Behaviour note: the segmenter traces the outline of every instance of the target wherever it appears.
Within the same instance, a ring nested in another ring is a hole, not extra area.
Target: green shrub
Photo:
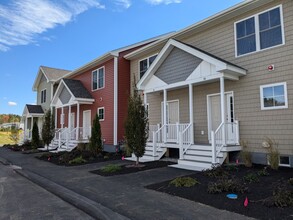
[[[246,141],[241,141],[241,145],[243,148],[241,152],[240,151],[240,155],[241,159],[246,167],[251,167],[252,165],[252,155],[250,151],[248,149],[248,142]]]
[[[189,177],[179,177],[175,179],[170,182],[170,185],[174,185],[176,187],[191,187],[200,183],[197,180],[197,179]]]
[[[293,185],[293,178],[290,178],[288,181],[289,184],[292,185]]]
[[[214,167],[211,169],[204,170],[203,173],[206,176],[215,178],[219,177],[223,177],[228,176],[228,172],[225,170],[220,166],[218,167]]]
[[[260,176],[269,176],[269,174],[267,170],[267,167],[264,167],[263,169],[257,172],[257,175]]]
[[[82,164],[88,161],[86,161],[86,160],[81,157],[83,156],[78,156],[80,157],[77,157],[69,161],[69,164]]]
[[[233,164],[227,164],[225,167],[226,170],[232,172],[238,172],[238,166]]]
[[[235,179],[222,178],[215,182],[210,182],[208,185],[208,190],[207,188],[208,193],[214,194],[224,192],[243,193],[247,191],[247,187],[245,187],[242,183]]]
[[[244,181],[248,183],[259,182],[259,178],[257,174],[253,173],[249,173],[247,174],[243,177]]]
[[[106,166],[102,168],[101,167],[101,171],[105,173],[113,173],[121,170],[122,169],[120,165],[112,164],[110,164]]]

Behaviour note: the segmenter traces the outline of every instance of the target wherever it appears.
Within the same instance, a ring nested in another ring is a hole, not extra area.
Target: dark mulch
[[[6,144],[8,145],[3,145],[3,147],[5,147],[13,151],[22,151],[22,152],[34,150],[33,146],[29,143],[26,143],[22,145],[14,144],[15,145]]]
[[[286,187],[282,191],[285,189],[291,191],[290,198],[285,200],[287,201],[293,199],[293,186],[287,181],[291,178],[293,178],[293,169],[281,167],[278,171],[267,168],[269,175],[267,176],[258,176],[259,182],[248,183],[248,180],[243,180],[244,176],[250,173],[257,175],[259,171],[263,171],[264,167],[259,165],[255,165],[251,168],[247,168],[243,166],[232,166],[222,167],[221,169],[228,172],[228,179],[237,179],[240,183],[239,187],[247,188],[247,192],[243,193],[236,193],[239,198],[235,200],[226,198],[226,195],[233,192],[224,192],[216,194],[211,194],[207,193],[208,183],[215,182],[223,177],[209,177],[203,174],[205,172],[197,172],[189,177],[196,178],[201,183],[189,188],[185,187],[176,187],[170,184],[170,181],[163,182],[147,186],[147,188],[170,194],[176,196],[182,197],[193,201],[205,204],[221,209],[260,219],[293,219],[293,207],[285,207],[281,208],[276,206],[272,198],[274,190],[280,186]],[[244,203],[246,196],[248,199],[248,206],[244,208]]]
[[[92,171],[89,172],[96,174],[103,176],[112,176],[117,175],[128,174],[143,171],[158,168],[166,167],[169,165],[175,164],[173,162],[165,161],[154,161],[150,162],[141,163],[139,164],[143,166],[125,165],[121,165],[120,167],[122,168],[118,171],[114,172],[104,172],[100,169]]]
[[[59,153],[46,152],[40,156],[35,157],[41,160],[47,161],[57,165],[68,166],[74,166],[92,163],[96,163],[101,162],[115,160],[121,160],[123,154],[119,152],[115,153],[103,152],[99,155],[95,156],[90,152],[86,150],[80,150],[76,148],[70,152],[57,152]],[[80,163],[73,163],[69,162],[71,161],[81,156],[84,161]]]

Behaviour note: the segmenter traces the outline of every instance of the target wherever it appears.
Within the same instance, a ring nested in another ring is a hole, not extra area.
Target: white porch
[[[149,128],[149,140],[145,156],[141,159],[146,160],[157,160],[161,158],[168,148],[175,148],[179,149],[179,157],[178,164],[174,167],[196,170],[201,170],[210,168],[214,165],[223,163],[229,151],[241,150],[241,146],[239,146],[239,123],[236,119],[234,113],[229,116],[229,98],[232,97],[231,101],[234,105],[233,95],[233,91],[228,93],[225,90],[225,81],[238,81],[240,76],[246,75],[246,70],[234,65],[191,46],[170,39],[145,74],[137,84],[138,89],[142,91],[144,95],[144,104],[152,108],[151,104],[149,104],[148,97],[155,93],[159,93],[163,95],[161,103],[161,122],[157,125],[151,124]],[[184,90],[188,100],[187,109],[185,106],[185,115],[188,116],[188,123],[179,123],[179,118],[174,120],[169,116],[178,112],[171,112],[168,95],[172,92],[184,88],[188,88],[188,92]],[[195,109],[199,109],[208,111],[207,128],[208,137],[205,144],[200,144],[195,135],[196,122],[199,119],[194,115]],[[214,94],[207,95],[207,104],[198,106],[194,102],[194,88],[198,86],[204,86],[211,83],[218,84],[219,90]]]

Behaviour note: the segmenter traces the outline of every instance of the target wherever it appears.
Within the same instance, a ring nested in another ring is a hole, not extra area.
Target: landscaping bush
[[[224,169],[222,169],[224,168],[220,166],[218,167],[214,167],[211,169],[204,170],[203,173],[206,176],[216,178],[220,177],[224,177],[228,175],[228,172]]]
[[[240,155],[241,159],[246,167],[251,167],[252,165],[252,155],[250,151],[248,149],[248,142],[246,141],[241,141],[241,145],[243,148],[241,152],[240,151]]]
[[[176,187],[191,187],[200,183],[197,180],[197,179],[189,177],[179,177],[175,179],[170,182],[170,184],[175,186]]]
[[[40,143],[39,130],[36,120],[33,125],[32,134],[32,145],[35,149],[39,147]]]
[[[120,165],[112,164],[110,164],[106,166],[102,168],[101,167],[101,171],[105,173],[113,173],[121,170],[122,169]]]
[[[253,173],[249,173],[247,174],[243,177],[243,178],[245,182],[250,183],[259,182],[259,178],[257,174]]]
[[[263,169],[257,172],[257,175],[260,176],[269,176],[269,172],[267,171],[267,167],[264,167]]]
[[[208,193],[214,194],[218,193],[227,192],[239,193],[243,193],[247,191],[247,187],[246,187],[239,181],[235,179],[222,178],[215,182],[210,182],[208,185],[208,190],[207,188]]]
[[[263,141],[263,146],[268,152],[268,161],[271,168],[275,170],[278,170],[279,166],[279,154],[280,156],[278,149],[278,144],[274,139],[267,137],[266,136],[264,143]]]
[[[87,162],[85,159],[84,160],[82,156],[78,156],[80,157],[77,157],[69,161],[69,164],[76,164],[74,165],[78,164],[82,164]]]

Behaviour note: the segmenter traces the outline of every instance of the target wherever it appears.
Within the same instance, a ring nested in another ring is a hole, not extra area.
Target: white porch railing
[[[178,123],[174,124],[167,124],[165,130],[166,128],[166,142],[174,142],[179,143],[179,135],[178,137],[179,132],[183,132],[189,125],[190,124],[181,124]]]
[[[163,129],[167,126],[164,125],[157,130],[158,131],[154,131],[152,132],[153,144],[153,156],[157,156],[156,155],[157,150],[161,148],[164,142],[163,139],[163,133],[165,129]]]
[[[223,147],[227,145],[228,144],[232,144],[239,145],[239,123],[236,119],[235,122],[223,123],[221,123],[214,133],[214,131],[211,131],[212,153],[212,163],[215,164],[219,163],[218,156],[221,151],[222,151]]]
[[[148,141],[151,142],[153,141],[153,132],[155,132],[159,130],[160,128],[160,124],[156,124],[158,125],[149,125],[149,130]]]
[[[188,149],[192,144],[192,123],[191,123],[187,125],[183,131],[179,131],[178,138],[179,136],[179,159],[183,159],[184,154],[186,154],[186,152]]]

